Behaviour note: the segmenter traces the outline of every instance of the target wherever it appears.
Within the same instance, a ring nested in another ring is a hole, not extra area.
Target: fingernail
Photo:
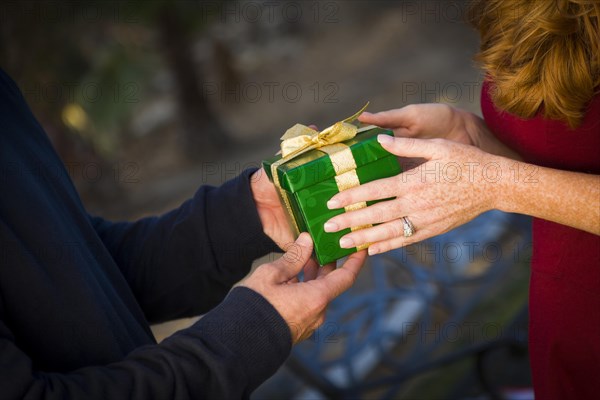
[[[342,237],[339,243],[341,248],[350,248],[355,247],[355,244],[353,239],[346,237]]]
[[[377,137],[378,142],[381,144],[389,144],[393,142],[393,138],[391,136],[383,134],[379,134]]]
[[[370,256],[374,255],[378,253],[378,251],[375,247],[371,246],[369,247],[368,248],[368,255]]]
[[[302,232],[296,241],[297,244],[303,246],[309,246],[311,242],[311,239],[309,234],[304,232],[303,234]]]
[[[366,111],[362,113],[361,116],[372,116],[373,114],[369,112]]]
[[[332,199],[327,202],[327,207],[330,209],[335,209],[340,208],[341,205],[339,201],[337,200]]]
[[[339,225],[334,222],[329,221],[324,224],[324,231],[327,232],[337,232],[339,229]]]

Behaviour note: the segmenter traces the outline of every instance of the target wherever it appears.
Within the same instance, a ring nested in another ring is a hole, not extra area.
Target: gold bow
[[[365,111],[369,104],[368,101],[357,113],[319,132],[311,128],[301,124],[297,124],[290,128],[286,132],[281,138],[281,150],[282,158],[290,159],[310,149],[314,149],[348,140],[356,136],[358,129],[355,125],[350,123],[355,120]]]
[[[360,110],[351,116],[319,132],[309,127],[299,124],[295,125],[287,131],[281,138],[281,152],[282,158],[271,165],[271,171],[274,183],[280,197],[283,201],[293,229],[296,235],[300,233],[299,228],[293,216],[293,213],[288,195],[281,187],[277,170],[279,166],[304,153],[312,149],[321,148],[325,151],[326,147],[331,145],[342,146],[336,144],[354,138],[359,130],[355,125],[350,123],[357,119],[368,107],[369,101]],[[344,152],[345,159],[349,159],[350,163],[346,162],[334,163],[334,167],[336,170],[336,175],[347,170],[349,164],[353,164],[355,169],[356,167],[351,153],[348,149],[348,153]],[[351,183],[346,185],[346,187],[356,186],[358,183],[358,179],[355,175]],[[337,165],[344,165],[344,170],[339,169]],[[360,208],[365,207],[366,203],[358,207]],[[339,149],[331,149],[335,151]]]

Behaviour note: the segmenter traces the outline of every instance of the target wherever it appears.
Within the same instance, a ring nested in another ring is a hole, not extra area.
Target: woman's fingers
[[[340,247],[347,248],[357,247],[366,243],[375,243],[397,238],[415,241],[416,233],[422,230],[418,227],[425,224],[418,218],[410,217],[410,220],[413,225],[415,230],[415,235],[404,239],[404,223],[402,218],[395,219],[391,221],[375,226],[351,232],[340,239]],[[426,230],[420,234],[425,234]]]
[[[402,157],[416,157],[428,159],[428,160],[440,158],[444,155],[447,150],[448,145],[444,145],[445,140],[441,139],[420,139],[399,137],[395,137],[381,134],[383,135],[378,135],[377,139],[384,149],[395,155]]]
[[[399,192],[409,192],[411,179],[406,176],[415,174],[413,172],[401,174],[394,177],[386,178],[363,184],[357,187],[342,191],[334,196],[328,201],[327,205],[329,209],[336,209],[360,202],[385,199],[397,196]],[[388,135],[379,135],[378,140],[386,150],[398,156],[404,157],[419,158],[430,160],[440,158],[448,152],[448,141],[437,139],[429,139],[395,138]]]
[[[327,207],[330,209],[335,209],[344,207],[353,204],[366,201],[379,200],[395,197],[398,191],[397,177],[391,177],[370,182],[342,191],[331,198],[327,203]]]
[[[404,126],[410,125],[408,119],[408,114],[404,108],[400,108],[376,113],[365,112],[359,116],[358,120],[363,123],[376,125],[385,128],[391,129],[395,129]]]
[[[424,240],[443,232],[436,233],[432,233],[433,231],[429,229],[429,227],[420,229],[415,227],[416,231],[412,236],[408,237],[400,236],[386,240],[375,243],[369,246],[368,251],[368,255],[373,255],[383,253],[392,250],[407,246]]]
[[[374,243],[369,246],[368,251],[369,255],[373,255],[382,253],[417,243],[435,236],[441,235],[449,230],[447,225],[441,220],[434,218],[430,220],[425,220],[418,217],[413,217],[409,216],[410,220],[413,224],[415,230],[412,236],[408,237],[404,237],[403,234],[396,237]]]
[[[336,216],[328,220],[324,225],[325,232],[337,232],[347,228],[385,222],[401,217],[400,212],[406,212],[403,208],[402,203],[396,200],[382,202],[357,210],[344,213]]]

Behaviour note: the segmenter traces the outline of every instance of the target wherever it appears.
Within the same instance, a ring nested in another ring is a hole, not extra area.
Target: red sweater
[[[544,220],[535,218],[533,222],[533,256],[531,261],[530,302],[530,325],[529,336],[531,365],[536,399],[592,399],[598,395],[598,373],[600,369],[600,236]],[[600,174],[600,96],[596,95],[589,104],[583,123],[574,131],[564,123],[539,116],[528,121],[495,109],[488,93],[489,84],[484,84],[481,102],[484,118],[491,131],[504,143],[518,152],[529,163],[551,168],[595,174]],[[595,206],[600,208],[600,198]]]

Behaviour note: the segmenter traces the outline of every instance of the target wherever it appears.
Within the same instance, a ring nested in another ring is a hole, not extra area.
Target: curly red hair
[[[585,113],[587,104],[600,90],[600,0],[477,0],[472,2],[469,12],[469,20],[479,31],[481,38],[481,48],[476,58],[493,83],[492,100],[498,108],[524,118],[530,118],[541,112],[546,118],[563,120],[572,128],[577,127]]]

